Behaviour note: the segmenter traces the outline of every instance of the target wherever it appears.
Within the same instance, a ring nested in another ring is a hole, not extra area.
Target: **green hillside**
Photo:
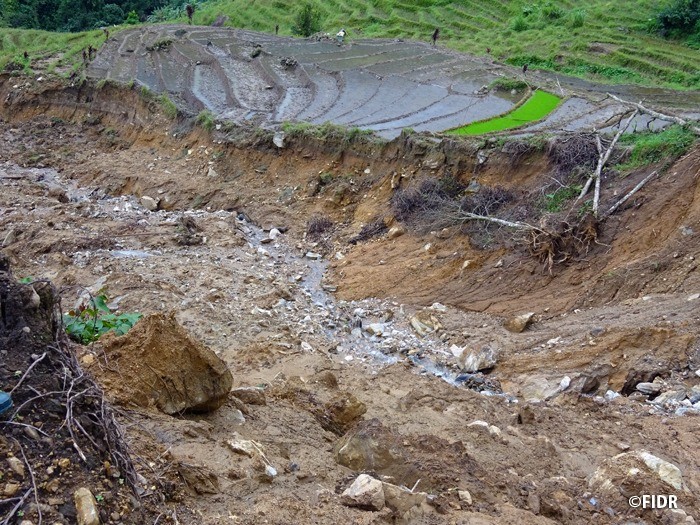
[[[657,0],[590,0],[586,3],[569,0],[539,2],[459,0],[308,0],[320,14],[322,30],[334,34],[342,27],[348,30],[348,38],[374,37],[414,39],[428,41],[435,28],[440,27],[439,45],[479,55],[486,55],[489,48],[493,58],[518,66],[528,63],[531,67],[547,69],[604,82],[662,85],[680,88],[700,88],[700,52],[679,41],[664,40],[648,29],[658,13],[671,3]],[[230,17],[226,25],[270,32],[279,24],[281,34],[290,35],[295,13],[290,7],[303,5],[282,0],[214,0],[200,5],[194,17],[195,23],[207,25],[212,23],[219,14]]]

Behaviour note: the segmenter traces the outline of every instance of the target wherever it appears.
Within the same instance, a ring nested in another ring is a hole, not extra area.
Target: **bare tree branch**
[[[658,171],[653,171],[642,180],[629,192],[614,204],[601,218],[605,219],[615,212],[618,208],[640,189],[650,180],[656,175],[658,174]]]
[[[689,126],[692,131],[697,135],[700,135],[700,127],[690,125],[690,122],[677,116],[664,114],[647,108],[641,104],[623,100],[616,96],[608,93],[607,96],[621,103],[635,107],[638,111],[649,115],[655,118],[667,121],[671,121],[683,126]]]

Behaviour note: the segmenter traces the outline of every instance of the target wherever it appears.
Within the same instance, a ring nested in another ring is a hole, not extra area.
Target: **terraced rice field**
[[[350,38],[395,38],[428,41],[435,27],[440,27],[440,44],[459,51],[482,56],[489,54],[499,60],[519,67],[526,63],[561,73],[609,83],[631,83],[700,89],[700,52],[677,42],[662,39],[649,29],[649,23],[666,3],[655,0],[588,1],[562,0],[516,2],[510,1],[448,0],[307,0],[321,15],[321,30],[334,34],[341,27],[348,29]],[[209,0],[195,15],[195,23],[210,25],[219,14],[227,15],[231,26],[272,33],[277,23],[282,34],[290,35],[297,4],[275,0]]]
[[[397,137],[405,127],[425,132],[441,132],[508,113],[519,103],[522,95],[486,89],[498,77],[523,77],[520,71],[484,58],[477,58],[432,46],[426,43],[397,40],[357,40],[342,45],[331,39],[297,39],[243,30],[172,25],[147,27],[121,32],[106,43],[88,69],[88,76],[127,83],[133,81],[157,93],[166,95],[182,109],[194,115],[206,109],[217,118],[238,123],[274,128],[285,122],[331,123],[370,130],[385,138]],[[612,117],[620,113],[620,106],[602,97],[593,85],[576,86],[578,81],[561,77],[554,80],[531,69],[527,74],[527,82],[549,84],[549,89],[561,89],[569,97],[544,121],[525,128],[525,132],[558,129],[604,128],[616,122]],[[655,91],[652,98],[668,95],[667,99],[700,108],[700,94]],[[531,113],[527,104],[515,114],[520,124],[541,118],[547,112]],[[628,87],[615,92],[639,101],[640,88]],[[645,127],[648,121],[641,117],[636,125]]]
[[[499,117],[480,122],[476,122],[450,131],[457,135],[478,135],[517,128],[532,122],[538,121],[544,118],[552,112],[558,105],[562,101],[559,97],[543,91],[537,90],[523,104],[507,114]]]

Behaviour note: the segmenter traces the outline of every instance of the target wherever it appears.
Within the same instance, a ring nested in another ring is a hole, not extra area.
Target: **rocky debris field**
[[[343,44],[325,36],[297,39],[229,28],[160,25],[120,32],[107,41],[87,70],[89,78],[137,84],[169,97],[182,108],[195,114],[206,109],[219,119],[250,125],[276,126],[285,121],[340,124],[372,131],[385,138],[396,138],[405,127],[420,131],[439,132],[498,115],[512,109],[525,94],[487,88],[495,79],[517,78],[567,97],[563,104],[544,121],[525,128],[524,132],[601,130],[616,123],[625,107],[606,97],[600,88],[577,79],[553,78],[530,70],[527,75],[491,60],[475,58],[416,41],[354,39]],[[697,115],[700,98],[694,93],[675,94],[671,91],[622,86],[612,89],[613,93],[633,101],[643,99],[648,103],[674,109],[682,115]],[[635,119],[631,129],[664,126],[663,122],[642,115]]]
[[[390,229],[370,241],[346,242],[355,237],[368,208],[382,206],[392,170],[360,156],[338,156],[309,148],[283,151],[263,146],[248,151],[219,143],[196,131],[174,137],[157,116],[140,113],[143,126],[67,107],[71,94],[53,116],[16,115],[1,122],[0,163],[0,241],[16,278],[50,279],[61,294],[64,312],[104,290],[114,312],[140,312],[146,316],[124,337],[110,335],[90,346],[74,345],[78,364],[104,387],[106,398],[117,407],[137,473],[132,502],[95,449],[86,463],[73,453],[70,459],[79,474],[70,475],[39,458],[53,454],[59,466],[63,456],[49,442],[22,440],[38,478],[36,500],[47,523],[72,523],[75,501],[92,498],[103,523],[692,523],[700,515],[696,150],[675,167],[674,190],[683,182],[689,189],[677,206],[678,218],[654,222],[667,235],[644,236],[647,222],[622,222],[636,232],[600,254],[601,264],[616,265],[631,274],[619,283],[613,275],[586,283],[580,276],[599,273],[588,261],[551,274],[506,250],[475,251],[458,238]],[[18,449],[10,439],[0,448],[4,513],[33,483],[19,472]],[[357,172],[359,191],[348,191],[339,198],[307,189],[324,168]],[[35,360],[15,345],[3,348],[2,389],[9,390]],[[494,306],[473,308],[447,300],[459,287],[471,286],[472,301],[519,282],[515,296],[489,301]],[[331,213],[339,230],[335,239],[310,239],[306,221],[321,209]],[[630,507],[629,498],[645,494],[677,495],[678,508],[657,510]],[[637,264],[633,243],[658,238],[643,249],[655,255],[658,271],[636,281],[633,274],[650,272]],[[617,286],[614,296],[598,296],[592,289],[609,279]],[[171,354],[175,340],[187,353]],[[43,429],[36,417],[21,421]],[[23,518],[38,523],[28,506]],[[58,483],[61,501],[49,489]]]

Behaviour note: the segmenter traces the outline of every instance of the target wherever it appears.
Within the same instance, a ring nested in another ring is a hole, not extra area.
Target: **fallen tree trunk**
[[[602,220],[607,218],[646,184],[650,180],[656,175],[658,174],[658,171],[653,171],[642,180],[630,191],[619,200],[602,216]]]
[[[595,172],[589,178],[576,201],[580,201],[588,192],[593,182],[595,182],[594,198],[592,210],[595,215],[597,215],[599,205],[600,193],[600,186],[602,174],[602,170],[608,161],[620,137],[628,128],[634,118],[639,114],[639,110],[635,110],[627,120],[620,128],[613,138],[609,146],[605,152],[602,151],[602,145],[599,134],[595,136],[599,153],[599,157]]]
[[[607,96],[619,102],[636,108],[639,112],[647,114],[658,119],[674,122],[682,126],[688,126],[696,135],[700,135],[700,127],[690,125],[690,122],[677,116],[664,114],[647,108],[640,103],[637,103],[623,100],[616,96],[608,93]]]

